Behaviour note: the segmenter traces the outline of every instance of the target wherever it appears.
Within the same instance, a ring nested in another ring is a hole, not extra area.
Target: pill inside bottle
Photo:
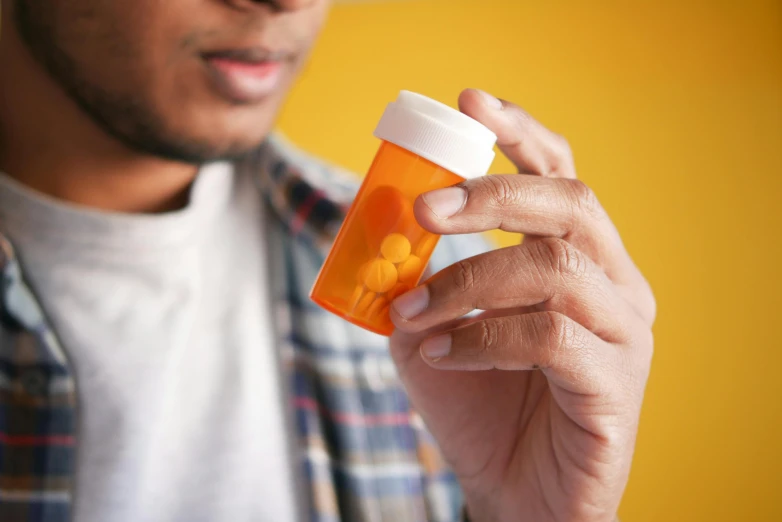
[[[311,297],[319,305],[352,323],[382,335],[390,335],[394,328],[389,315],[393,300],[416,286],[421,278],[439,238],[421,227],[413,215],[413,205],[416,198],[424,192],[455,185],[465,180],[485,175],[494,157],[495,135],[483,125],[460,112],[439,102],[409,91],[402,91],[396,101],[388,105],[374,134],[381,140],[381,145],[314,284]]]

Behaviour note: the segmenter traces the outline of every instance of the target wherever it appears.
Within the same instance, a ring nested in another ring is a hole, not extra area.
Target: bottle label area
[[[440,236],[425,231],[415,219],[413,208],[416,199],[424,192],[456,184],[464,180],[448,171],[393,144],[384,143],[343,224],[313,289],[312,299],[321,306],[355,324],[374,332],[389,336],[394,329],[389,316],[391,301],[418,285]]]

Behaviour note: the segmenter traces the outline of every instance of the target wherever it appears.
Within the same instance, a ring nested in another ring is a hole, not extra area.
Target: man
[[[460,95],[460,109],[495,131],[501,151],[517,165],[520,176],[490,176],[422,195],[414,208],[423,227],[445,235],[435,265],[451,264],[393,303],[391,315],[397,328],[389,343],[315,308],[306,297],[351,189],[343,176],[269,135],[275,116],[321,26],[328,7],[326,0],[136,0],[132,2],[3,0],[0,55],[0,221],[3,281],[0,350],[0,521],[16,521],[433,520],[598,522],[614,520],[630,468],[643,392],[650,365],[655,304],[648,285],[627,254],[613,225],[588,189],[578,181],[566,143],[515,106],[473,89]],[[497,228],[527,234],[523,244],[463,259],[481,247],[469,234]],[[484,315],[459,319],[474,308]]]

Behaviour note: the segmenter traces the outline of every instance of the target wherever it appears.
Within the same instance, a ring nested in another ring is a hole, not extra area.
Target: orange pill
[[[406,260],[398,265],[398,272],[399,280],[405,283],[412,285],[417,283],[423,268],[422,260],[417,256],[411,254]]]
[[[371,291],[379,293],[384,293],[391,289],[397,283],[398,277],[397,270],[393,263],[385,259],[376,259],[372,261],[367,269],[364,283]]]
[[[348,310],[352,311],[356,309],[359,303],[364,292],[363,285],[355,288],[351,297]]]
[[[383,309],[387,307],[388,301],[383,297],[379,295],[372,303],[369,307],[367,311],[367,316],[371,317],[375,317],[381,313]]]
[[[373,261],[369,261],[365,263],[359,268],[359,270],[357,276],[357,282],[361,285],[363,285],[366,278],[366,275],[369,268],[372,262]]]
[[[411,286],[403,283],[397,283],[387,294],[388,301],[392,301],[401,295],[407,292],[413,288]]]
[[[383,256],[392,263],[401,263],[409,257],[411,250],[411,246],[409,240],[403,235],[396,232],[385,237],[381,245],[381,252]]]
[[[370,307],[375,299],[376,296],[377,295],[371,292],[367,292],[361,299],[356,307],[353,312],[354,314],[359,315],[364,315]]]

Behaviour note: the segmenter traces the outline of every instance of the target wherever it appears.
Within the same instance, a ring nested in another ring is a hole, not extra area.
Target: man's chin
[[[163,139],[127,139],[123,140],[138,152],[170,161],[196,165],[218,161],[232,161],[240,158],[257,149],[265,139],[265,135],[253,141],[244,140],[227,143],[223,141],[217,143],[213,141],[193,138]]]

